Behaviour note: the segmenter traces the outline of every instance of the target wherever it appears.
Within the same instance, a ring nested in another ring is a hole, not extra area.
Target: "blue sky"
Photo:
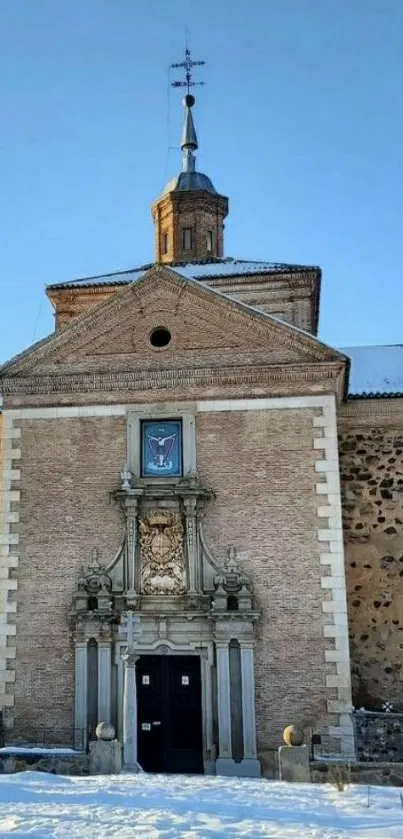
[[[198,91],[194,114],[199,137],[199,168],[211,177],[217,189],[231,198],[226,230],[226,256],[321,265],[323,272],[321,338],[334,346],[403,342],[402,309],[403,249],[403,0],[140,0],[0,0],[0,243],[1,265],[0,361],[9,357],[53,330],[53,313],[43,291],[45,284],[138,265],[153,260],[153,230],[149,207],[168,179],[180,169],[181,92],[168,89],[168,64],[182,59],[187,27],[194,57],[208,61],[202,73],[207,85]]]

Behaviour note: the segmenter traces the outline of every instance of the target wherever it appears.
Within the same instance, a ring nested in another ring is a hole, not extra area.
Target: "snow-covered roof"
[[[390,345],[388,346],[364,346],[343,348],[339,350],[351,359],[351,368],[349,386],[349,397],[362,397],[403,396],[403,345]]]
[[[261,274],[270,274],[304,272],[315,270],[319,270],[314,267],[291,264],[266,262],[235,259],[225,259],[214,263],[203,263],[182,265],[174,269],[182,275],[189,278],[200,279],[207,277],[231,276]]]
[[[230,258],[223,258],[197,263],[171,263],[166,267],[171,268],[184,277],[195,280],[206,278],[261,274],[274,274],[319,271],[318,267],[291,264],[246,260]],[[141,277],[144,272],[152,268],[155,263],[150,263],[137,268],[121,271],[54,284],[48,285],[48,290],[69,287],[83,287],[103,285],[122,285],[130,283]]]

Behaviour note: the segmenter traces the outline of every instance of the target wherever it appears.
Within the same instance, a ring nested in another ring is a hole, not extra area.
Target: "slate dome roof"
[[[166,194],[173,191],[206,191],[216,195],[216,191],[209,177],[202,173],[195,171],[182,171],[180,174],[171,179],[165,187],[162,194]]]

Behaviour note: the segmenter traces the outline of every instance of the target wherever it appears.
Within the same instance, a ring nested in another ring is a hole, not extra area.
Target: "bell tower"
[[[196,170],[196,160],[195,153],[198,147],[198,142],[192,112],[195,101],[195,97],[189,93],[191,87],[197,84],[192,78],[192,68],[205,62],[194,62],[190,56],[190,50],[185,50],[185,61],[171,66],[185,68],[186,81],[172,82],[175,87],[187,86],[187,93],[183,100],[185,114],[181,145],[182,155],[182,171],[167,184],[162,195],[152,206],[152,213],[155,227],[156,261],[164,263],[181,262],[197,262],[224,257],[224,220],[228,213],[228,198],[217,193],[209,177]]]

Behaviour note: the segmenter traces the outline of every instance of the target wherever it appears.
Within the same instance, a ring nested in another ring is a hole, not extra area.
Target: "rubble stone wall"
[[[339,442],[346,565],[346,572],[354,705],[369,710],[381,710],[383,701],[392,701],[395,712],[403,710],[403,412],[381,416],[369,411],[365,414],[365,405],[356,403],[357,418],[354,424],[354,403],[347,418],[341,417]]]
[[[381,762],[356,762],[346,763],[316,760],[311,762],[310,766],[311,774],[311,781],[314,783],[330,783],[334,785],[339,780],[346,784],[359,784],[375,786],[394,786],[399,787],[403,786],[403,763]],[[370,789],[370,802],[372,793]]]

